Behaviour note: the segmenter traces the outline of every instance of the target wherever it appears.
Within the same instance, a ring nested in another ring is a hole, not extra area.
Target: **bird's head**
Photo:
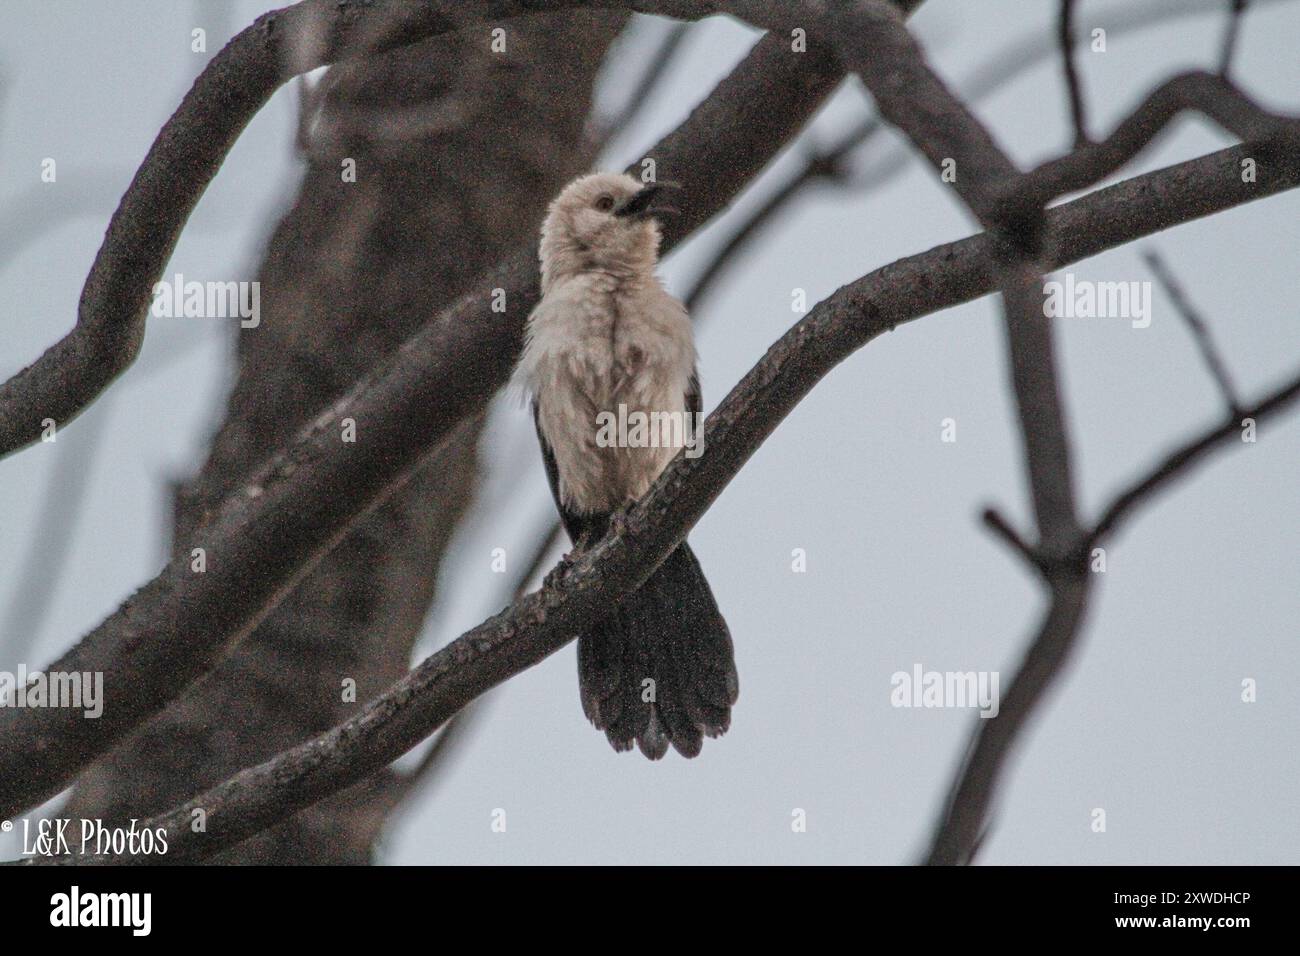
[[[652,273],[657,260],[660,235],[657,217],[677,211],[665,203],[666,193],[677,186],[671,183],[642,183],[627,174],[597,173],[584,176],[570,183],[552,203],[543,226],[540,250],[544,289],[560,278],[579,273],[599,271],[632,276]]]

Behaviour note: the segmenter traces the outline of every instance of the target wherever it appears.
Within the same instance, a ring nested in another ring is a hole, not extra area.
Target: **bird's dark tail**
[[[683,541],[637,591],[625,597],[616,610],[578,639],[580,693],[584,712],[596,727],[603,730],[616,750],[630,750],[634,741],[649,759],[660,759],[670,744],[684,757],[694,757],[700,752],[703,736],[718,737],[729,728],[731,707],[738,697],[738,680],[730,634],[700,567],[688,545]]]

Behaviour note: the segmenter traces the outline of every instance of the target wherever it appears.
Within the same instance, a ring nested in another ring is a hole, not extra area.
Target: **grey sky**
[[[920,853],[974,720],[973,711],[891,708],[890,675],[899,670],[1000,670],[1005,689],[1040,607],[1035,584],[976,518],[992,502],[1028,526],[996,301],[989,298],[912,323],[872,343],[821,383],[743,470],[690,537],[734,634],[742,688],[731,731],[692,762],[615,754],[581,716],[572,645],[493,694],[473,739],[426,798],[399,818],[383,844],[386,862],[910,862]],[[1235,444],[1141,515],[1111,546],[1076,664],[1040,713],[1011,765],[983,863],[1299,863],[1300,589],[1299,415],[1262,426],[1257,444]],[[9,376],[71,327],[82,283],[118,195],[206,56],[190,52],[190,31],[220,5],[149,0],[10,3],[0,44],[0,331],[0,375]],[[229,327],[214,320],[152,319],[141,359],[88,415],[45,444],[0,463],[0,628],[33,542],[41,540],[42,492],[74,445],[105,429],[74,540],[39,634],[0,633],[0,670],[16,666],[10,647],[33,642],[27,664],[45,664],[158,571],[164,554],[165,482],[195,469],[220,410]],[[791,290],[805,289],[810,304],[872,268],[974,231],[955,197],[905,150],[901,173],[880,191],[819,188],[764,237],[708,304],[699,341],[706,408],[711,408],[792,322]],[[1126,319],[1061,319],[1059,340],[1082,499],[1089,513],[1166,449],[1219,414],[1218,397],[1170,303],[1157,289],[1151,327],[1135,330]],[[1073,268],[1077,279],[1149,280],[1139,250],[1157,247],[1206,315],[1243,394],[1256,396],[1300,363],[1299,196],[1294,191],[1112,251]],[[491,572],[493,547],[520,561],[552,511],[528,416],[512,401],[499,401],[484,450],[492,475],[451,554],[446,601],[429,623],[425,651],[500,608],[510,576]],[[183,236],[166,274],[223,280],[251,278],[267,233],[296,188],[292,88],[280,92],[242,136]],[[1223,21],[1218,12],[1108,37],[1108,52],[1080,54],[1093,131],[1106,132],[1156,84],[1178,69],[1214,63]],[[1056,3],[1045,0],[930,0],[914,20],[938,70],[956,86],[1022,35],[1050,36]],[[616,168],[675,125],[752,44],[754,32],[718,18],[694,28],[672,78],[607,159]],[[1022,165],[1067,149],[1070,133],[1058,62],[1049,57],[974,106]],[[1244,25],[1236,78],[1270,107],[1297,109],[1300,2],[1259,3]],[[681,294],[732,226],[772,185],[768,178],[664,265],[669,288]],[[1201,155],[1232,142],[1205,122],[1185,118],[1123,175]],[[849,82],[808,134],[825,140],[869,107],[860,85]],[[1127,3],[1084,2],[1077,23],[1088,32]],[[240,27],[272,4],[231,0],[224,18]],[[609,70],[601,102],[619,104],[628,76]],[[43,158],[57,160],[58,182],[40,183]],[[1242,679],[1258,681],[1258,702],[1240,702]],[[940,442],[942,419],[956,419],[957,442]],[[1106,833],[1090,832],[1092,809],[1106,809]],[[649,27],[628,48],[626,64],[643,54]],[[806,549],[807,572],[791,572],[793,548]],[[807,811],[807,833],[791,832],[793,809]],[[490,829],[495,808],[507,813],[505,834]],[[879,141],[864,166],[896,152]],[[208,55],[227,39],[212,22]]]

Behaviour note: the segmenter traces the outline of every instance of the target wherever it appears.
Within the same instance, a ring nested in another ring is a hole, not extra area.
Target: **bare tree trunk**
[[[182,541],[263,460],[432,314],[459,296],[534,229],[549,197],[593,159],[583,132],[595,73],[625,14],[585,13],[510,20],[503,52],[492,52],[490,31],[482,26],[330,69],[302,132],[309,165],[296,204],[277,227],[260,268],[262,325],[240,332],[237,381],[203,470],[176,497],[177,540]],[[418,630],[435,596],[440,561],[474,490],[480,418],[466,423],[454,441],[358,527],[228,660],[86,774],[76,787],[68,815],[111,819],[149,816],[340,722],[406,672]],[[382,776],[331,798],[221,856],[221,861],[247,863],[358,863],[367,862],[389,805]],[[344,181],[344,160],[355,161],[355,182]],[[355,681],[355,702],[344,699],[347,681]]]

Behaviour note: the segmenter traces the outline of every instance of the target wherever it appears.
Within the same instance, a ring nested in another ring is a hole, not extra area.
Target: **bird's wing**
[[[685,397],[685,405],[687,412],[694,416],[698,416],[702,411],[702,395],[697,370],[693,369],[690,376]]]
[[[554,453],[540,425],[537,402],[533,400],[532,406],[535,428],[541,450],[549,487],[563,526],[573,543],[577,545],[584,537],[588,538],[588,544],[603,535],[606,523],[605,516],[580,515],[570,510],[564,505],[560,491],[558,469]]]

